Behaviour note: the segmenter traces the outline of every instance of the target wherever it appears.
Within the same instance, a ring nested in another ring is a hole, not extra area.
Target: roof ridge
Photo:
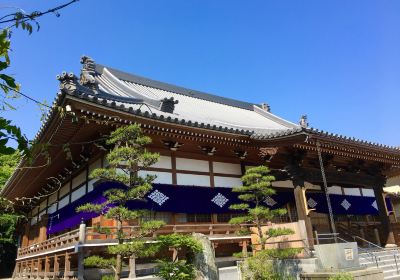
[[[222,104],[247,110],[254,111],[253,105],[257,105],[256,104],[225,97],[220,96],[191,89],[163,82],[140,76],[122,71],[103,65],[95,63],[95,71],[99,74],[103,73],[104,69],[106,69],[119,79],[129,82],[137,83],[138,84],[163,90],[191,97],[208,101]]]

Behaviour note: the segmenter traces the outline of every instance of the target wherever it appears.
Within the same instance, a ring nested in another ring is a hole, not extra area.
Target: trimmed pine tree
[[[230,221],[231,224],[241,224],[250,223],[256,225],[262,249],[265,249],[266,240],[272,237],[276,237],[294,233],[291,229],[282,228],[276,229],[269,229],[265,234],[262,230],[262,226],[268,222],[272,221],[274,217],[286,214],[286,209],[276,209],[272,210],[265,206],[265,202],[270,196],[276,194],[275,190],[271,187],[271,183],[275,180],[275,177],[271,175],[268,167],[264,166],[257,166],[259,167],[248,168],[241,179],[244,185],[234,188],[233,187],[233,192],[239,193],[238,197],[243,203],[231,205],[229,209],[238,210],[243,214],[233,218]]]
[[[115,235],[119,245],[113,245],[108,248],[108,253],[116,256],[115,266],[113,266],[115,274],[115,280],[119,280],[121,275],[122,263],[122,257],[129,256],[131,261],[140,256],[147,256],[155,252],[155,248],[145,243],[144,237],[152,233],[164,225],[164,222],[152,220],[147,221],[143,220],[146,210],[132,210],[127,208],[127,202],[134,200],[145,200],[147,195],[152,189],[152,183],[156,176],[148,176],[143,177],[139,176],[139,171],[144,169],[152,165],[157,162],[159,158],[159,154],[150,152],[144,147],[151,143],[151,138],[143,135],[140,128],[137,124],[121,127],[112,132],[106,141],[106,144],[112,147],[106,156],[109,166],[96,169],[90,174],[90,178],[96,178],[105,181],[109,181],[118,182],[124,184],[125,188],[115,188],[105,191],[104,194],[106,201],[100,204],[87,203],[77,208],[77,212],[95,212],[103,215],[107,218],[116,221],[117,227]],[[133,220],[140,221],[138,227],[128,233],[123,230],[123,223]],[[130,277],[134,277],[134,272],[131,271]],[[134,264],[130,266],[134,269]]]

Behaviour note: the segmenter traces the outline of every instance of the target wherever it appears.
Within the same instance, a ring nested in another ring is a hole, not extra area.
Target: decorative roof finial
[[[60,89],[68,94],[70,94],[74,93],[77,88],[77,77],[71,72],[67,74],[64,70],[61,75],[57,75],[56,77],[60,82]]]
[[[264,111],[271,112],[271,108],[269,104],[265,103],[263,103],[262,102],[261,107]]]
[[[90,88],[96,90],[98,89],[98,83],[97,85],[94,75],[95,77],[95,63],[93,59],[87,56],[82,56],[80,61],[82,65],[80,77],[80,84],[82,85]]]
[[[299,122],[300,126],[304,128],[307,128],[309,124],[308,122],[308,118],[307,115],[302,115]]]
[[[165,98],[161,100],[161,105],[160,110],[167,113],[173,113],[175,106],[175,104],[178,104],[179,102],[178,100],[174,100],[174,97],[170,97],[172,98]]]

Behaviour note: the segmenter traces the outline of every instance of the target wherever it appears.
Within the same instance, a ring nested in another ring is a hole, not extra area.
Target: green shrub
[[[190,264],[185,262],[187,261],[181,260],[174,262],[164,261],[160,260],[162,261],[158,261],[158,267],[159,271],[157,274],[157,276],[164,280],[192,280],[196,277],[194,265]]]
[[[269,250],[259,251],[255,256],[253,256],[245,259],[240,266],[241,273],[242,275],[242,279],[247,280],[294,280],[295,278],[290,275],[285,275],[281,273],[275,268],[273,259],[271,258]]]
[[[340,273],[338,274],[337,274],[333,276],[332,276],[327,280],[354,280],[353,276],[351,274],[347,273]]]
[[[106,275],[102,275],[101,280],[114,280],[114,275],[108,274]]]
[[[84,266],[87,267],[97,268],[101,268],[105,269],[110,268],[113,266],[115,266],[116,262],[115,258],[113,258],[107,259],[100,256],[94,255],[92,256],[90,256],[84,259]]]

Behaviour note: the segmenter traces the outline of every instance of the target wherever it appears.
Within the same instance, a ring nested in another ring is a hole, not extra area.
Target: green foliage
[[[20,87],[16,82],[14,78],[9,75],[4,73],[10,67],[10,60],[9,53],[11,44],[10,39],[10,30],[6,29],[0,30],[0,91],[1,89],[0,112],[8,109],[15,110],[8,100],[13,99],[17,97],[16,92],[18,92]],[[12,124],[11,120],[0,117],[0,154],[11,154],[16,150],[11,147],[7,146],[9,140],[14,140],[17,144],[19,150],[24,153],[29,153],[29,142],[25,135],[24,136],[19,128]]]
[[[117,221],[117,235],[118,245],[109,246],[108,252],[117,257],[116,268],[116,279],[119,279],[122,266],[121,258],[131,256],[137,257],[154,255],[159,246],[145,244],[143,238],[152,233],[164,225],[163,221],[143,221],[143,217],[147,211],[141,210],[130,210],[127,206],[127,201],[138,200],[144,200],[146,195],[152,188],[152,182],[155,177],[153,176],[140,177],[137,172],[156,163],[159,158],[158,154],[149,152],[144,146],[151,143],[151,139],[143,135],[139,125],[133,124],[134,125],[125,126],[118,128],[110,134],[105,143],[112,147],[106,156],[109,166],[105,168],[95,169],[90,175],[90,177],[108,181],[115,181],[124,184],[125,188],[116,188],[105,191],[104,194],[106,201],[100,204],[96,204],[88,203],[77,207],[76,211],[81,212],[93,212],[101,214],[107,218]],[[128,233],[124,232],[122,226],[122,222],[136,220],[140,221],[138,228]]]
[[[136,184],[136,188],[129,189],[127,196],[138,197],[143,197],[147,192],[151,190],[151,183],[154,179],[154,176],[147,176],[143,179],[137,175],[138,171],[150,166],[157,162],[160,154],[148,152],[145,146],[151,143],[151,138],[144,136],[141,132],[140,127],[136,124],[131,125],[118,128],[113,132],[105,143],[114,147],[107,155],[107,160],[110,166],[106,168],[100,168],[93,171],[90,177],[120,182],[128,186],[132,187]],[[111,191],[110,196],[117,202],[124,200],[126,196],[114,191]]]
[[[202,251],[202,246],[200,242],[195,239],[190,235],[176,234],[170,234],[168,235],[164,235],[158,236],[157,240],[159,241],[161,246],[175,249],[180,250],[184,249],[185,250],[193,253],[197,253]]]
[[[145,199],[145,195],[152,189],[152,182],[155,176],[138,177],[138,171],[155,163],[159,159],[159,154],[148,152],[144,146],[151,142],[150,138],[142,134],[139,125],[134,124],[121,127],[112,132],[106,142],[107,144],[112,146],[106,157],[109,164],[109,167],[96,169],[91,173],[90,177],[110,181],[116,181],[125,184],[126,188],[122,189],[116,188],[108,190],[103,193],[107,200],[101,204],[95,204],[89,203],[82,205],[77,208],[77,212],[94,212],[104,214],[106,218],[113,219],[120,222],[139,219],[144,215],[145,211],[141,210],[131,210],[126,207],[127,202],[133,200],[141,200]],[[162,222],[151,221],[141,223],[141,227],[138,232],[138,236],[142,236],[150,233],[162,226]],[[124,235],[121,231],[121,239],[133,237]],[[111,203],[115,207],[108,207]]]
[[[0,245],[7,243],[12,244],[16,244],[16,231],[17,223],[24,217],[16,213],[15,214],[13,206],[6,198],[0,198]],[[20,154],[18,150],[12,154],[8,155],[0,155],[0,190],[2,189],[7,181],[14,171],[20,160]]]
[[[19,151],[15,151],[15,152],[9,155],[1,154],[0,152],[0,189],[2,189],[9,178],[15,170],[18,164],[21,159],[21,156]]]
[[[233,257],[238,258],[244,258],[244,256],[242,252],[236,252],[232,254]]]
[[[158,239],[160,247],[172,248],[178,251],[182,251],[186,252],[186,260],[178,260],[177,258],[172,261],[160,260],[158,266],[160,272],[156,275],[159,277],[166,280],[173,279],[192,280],[195,276],[195,268],[192,262],[194,258],[194,254],[202,251],[202,244],[190,235],[174,234],[166,235],[158,236],[157,241]]]
[[[174,262],[162,261],[163,260],[159,261],[158,266],[159,271],[157,274],[158,277],[165,280],[193,280],[195,277],[195,269],[193,265],[194,264],[190,264],[183,260],[178,261]]]
[[[114,275],[108,274],[104,275],[102,275],[101,278],[101,280],[114,280]]]
[[[289,275],[285,275],[279,272],[275,267],[273,262],[270,257],[269,253],[264,251],[260,251],[254,256],[245,259],[240,266],[240,268],[242,275],[242,279],[247,280],[294,280],[295,278]]]
[[[107,259],[97,255],[93,255],[84,259],[84,265],[85,267],[96,268],[108,269],[111,268],[116,265],[116,261],[115,258],[113,258]]]
[[[260,255],[264,255],[265,258],[270,259],[279,259],[279,260],[283,259],[287,259],[295,257],[298,254],[304,249],[301,248],[288,248],[284,249],[266,249],[256,253],[258,254],[256,255],[262,254]]]
[[[120,254],[125,257],[133,256],[138,257],[150,257],[155,255],[159,250],[159,244],[149,244],[142,240],[134,240],[128,243],[127,243],[110,246],[108,248],[108,253],[113,255]]]
[[[42,16],[49,13],[58,14],[57,11],[62,9],[77,1],[78,0],[74,0],[63,5],[50,9],[45,12],[41,12],[35,11],[30,13],[26,13],[19,9],[15,12],[1,16],[0,24],[5,25],[0,27],[0,111],[17,109],[8,101],[18,97],[23,96],[29,100],[33,101],[40,105],[46,105],[20,92],[20,86],[10,74],[6,73],[9,69],[11,63],[9,53],[11,49],[11,36],[14,28],[19,28],[31,34],[33,31],[33,25],[35,25],[38,32],[40,26],[37,19]],[[21,153],[29,158],[31,156],[30,143],[26,137],[21,131],[20,128],[12,124],[11,120],[1,117],[0,118],[0,154],[10,154],[14,152],[13,148],[7,145],[9,140],[14,140],[17,144],[17,146]]]
[[[347,273],[340,273],[338,274],[337,274],[333,276],[332,276],[327,280],[353,280],[354,278],[351,274]]]
[[[265,166],[259,166],[248,169],[245,174],[241,179],[244,185],[242,186],[234,188],[233,191],[239,193],[239,199],[243,201],[243,203],[232,205],[231,204],[230,209],[243,211],[243,215],[235,217],[230,220],[230,223],[235,224],[254,223],[258,229],[258,234],[263,246],[268,238],[291,234],[294,232],[289,229],[270,229],[264,234],[261,230],[261,226],[271,220],[276,216],[287,214],[285,209],[279,209],[271,210],[263,205],[261,204],[270,196],[275,194],[275,190],[271,188],[271,182],[276,179],[270,175],[270,170]]]

